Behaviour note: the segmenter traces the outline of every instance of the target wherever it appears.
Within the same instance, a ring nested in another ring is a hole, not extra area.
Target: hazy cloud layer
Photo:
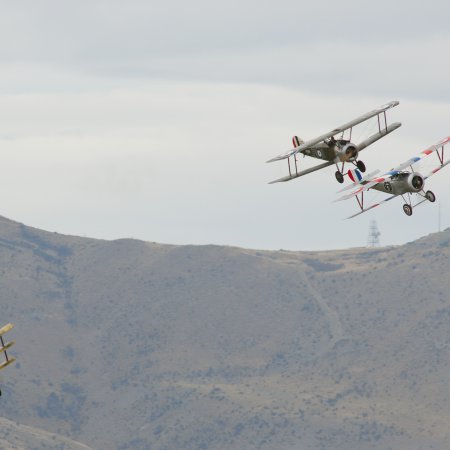
[[[447,1],[413,2],[320,2],[270,1],[189,2],[103,1],[59,2],[53,1],[33,2],[29,1],[4,4],[0,25],[0,56],[8,72],[8,64],[27,64],[32,71],[44,66],[94,74],[104,78],[140,77],[165,79],[285,84],[310,91],[353,94],[394,92],[401,96],[417,98],[449,99],[450,93],[445,73],[450,52],[450,35],[447,24],[450,6]]]
[[[110,238],[126,236],[171,243],[214,243],[267,248],[333,248],[365,244],[369,219],[378,218],[385,243],[404,242],[437,229],[437,205],[426,205],[411,219],[402,213],[400,200],[352,222],[341,219],[355,211],[354,203],[332,204],[337,186],[331,169],[283,185],[267,186],[267,181],[286,174],[285,164],[264,164],[267,159],[289,148],[292,134],[310,138],[390,100],[399,99],[402,104],[388,115],[394,121],[403,121],[403,127],[365,152],[364,159],[370,169],[387,169],[449,134],[450,94],[447,78],[450,37],[445,21],[450,11],[448,2],[430,2],[423,8],[419,2],[307,2],[189,2],[145,2],[83,1],[79,2],[25,1],[4,4],[0,21],[0,141],[3,157],[2,214],[48,230]],[[449,184],[444,171],[431,181],[441,205],[443,227],[450,219],[447,215]],[[375,125],[355,130],[355,138],[364,139]]]
[[[385,228],[384,243],[403,242],[437,229],[437,205],[425,205],[412,220],[401,212],[401,201],[388,204],[377,212],[348,223],[342,219],[356,210],[353,202],[333,204],[338,186],[332,168],[283,185],[267,185],[268,181],[286,174],[287,168],[284,163],[264,164],[268,158],[289,148],[291,136],[295,133],[308,139],[382,103],[380,98],[362,98],[344,106],[346,97],[319,96],[276,87],[223,84],[150,83],[145,85],[98,93],[28,94],[1,97],[2,146],[4,150],[2,186],[2,214],[47,229],[68,233],[110,238],[126,236],[171,243],[215,243],[266,248],[331,248],[365,244],[368,221],[376,216]],[[370,168],[389,169],[442,137],[450,112],[450,106],[408,102],[393,110],[389,116],[394,121],[409,113],[404,127],[364,152],[363,159]],[[443,204],[443,219],[447,220],[449,179],[443,171],[430,182]],[[357,142],[372,133],[377,125],[372,122],[354,130],[354,137]],[[437,113],[435,122],[421,126],[421,119]],[[372,200],[379,201],[379,194],[373,194]],[[300,164],[312,164],[305,158]]]

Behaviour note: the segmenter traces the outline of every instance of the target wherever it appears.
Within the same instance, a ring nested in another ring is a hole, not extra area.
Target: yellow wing
[[[0,336],[1,336],[12,329],[14,326],[13,324],[9,323],[1,328],[0,329]]]

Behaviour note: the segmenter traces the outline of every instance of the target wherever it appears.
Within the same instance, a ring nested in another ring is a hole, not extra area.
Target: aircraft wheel
[[[436,198],[434,193],[431,191],[427,191],[425,195],[426,199],[430,201],[431,202],[435,202]]]
[[[362,162],[364,161],[358,160],[357,163],[357,167],[360,171],[364,173],[366,171],[366,167],[364,163]]]
[[[344,182],[344,178],[342,173],[340,171],[336,171],[335,174],[335,176],[337,180],[339,183],[343,183]]]
[[[405,213],[407,216],[411,216],[412,214],[412,207],[408,204],[404,204],[403,207],[403,209]]]

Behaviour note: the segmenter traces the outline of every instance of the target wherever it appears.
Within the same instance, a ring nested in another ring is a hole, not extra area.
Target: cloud
[[[71,1],[60,3],[48,0],[38,3],[29,1],[7,4],[0,19],[1,84],[16,91],[47,90],[76,91],[121,85],[129,80],[160,80],[275,84],[312,92],[354,96],[381,95],[400,98],[444,100],[450,98],[446,76],[447,56],[450,52],[450,36],[445,19],[450,12],[450,5],[445,1],[433,1],[431,7],[424,7],[421,2],[358,2],[351,0],[340,2],[301,2],[289,1],[271,2],[236,1],[213,3],[199,0],[187,3],[178,1],[160,2],[133,1],[125,3],[117,1]]]
[[[351,102],[344,96],[318,95],[275,86],[222,83],[148,83],[104,91],[76,93],[47,93],[0,96],[2,129],[3,173],[1,183],[3,215],[46,229],[72,234],[87,234],[95,237],[110,238],[129,236],[160,242],[205,244],[212,243],[262,248],[323,249],[365,244],[367,228],[364,218],[357,222],[347,222],[342,219],[356,210],[352,202],[332,204],[338,186],[331,168],[283,185],[268,185],[267,181],[285,175],[285,164],[264,164],[268,158],[290,148],[293,133],[309,139],[391,99],[364,96]],[[410,101],[408,105],[409,124],[364,152],[363,158],[370,169],[386,169],[408,158],[447,133],[450,105]],[[402,216],[401,203],[387,205],[377,213],[380,229],[385,230],[384,243],[403,242],[432,230],[425,206],[412,220]],[[445,201],[444,193],[450,189],[445,177],[436,175],[436,196]],[[403,116],[403,104],[388,114],[392,121]],[[441,113],[432,124],[422,120],[436,112]],[[354,135],[359,139],[372,130],[364,129]],[[406,219],[404,230],[397,226]]]
[[[384,0],[375,3],[347,0],[338,3],[329,1],[301,2],[291,0],[269,1],[230,0],[226,2],[210,2],[205,0],[152,2],[137,0],[126,2],[110,0],[56,2],[52,0],[26,1],[4,4],[0,20],[1,54],[13,60],[59,62],[78,64],[133,61],[168,55],[212,55],[244,52],[289,46],[296,47],[313,43],[368,43],[372,44],[413,40],[438,36],[449,36],[446,20],[450,8],[446,0],[436,0],[425,6],[418,0],[394,3]]]
[[[352,223],[341,220],[355,211],[353,203],[332,204],[336,187],[332,168],[290,183],[268,186],[268,181],[286,174],[284,165],[263,162],[290,147],[293,133],[309,139],[390,100],[401,100],[401,106],[388,114],[392,121],[403,121],[403,127],[363,153],[368,168],[389,168],[449,133],[450,95],[446,72],[450,43],[446,22],[450,7],[447,1],[436,1],[424,8],[420,2],[324,2],[264,1],[194,2],[100,1],[27,1],[4,4],[0,24],[0,141],[3,151],[2,214],[49,230],[108,238],[127,236],[170,243],[215,243],[265,248],[322,249],[365,244],[370,215]],[[411,219],[402,216],[401,205],[393,202],[377,212],[383,243],[403,242],[435,229],[430,204]],[[442,173],[431,182],[439,200],[450,187]]]

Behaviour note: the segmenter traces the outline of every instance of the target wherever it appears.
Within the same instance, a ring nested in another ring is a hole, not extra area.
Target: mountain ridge
[[[0,292],[3,316],[16,324],[14,331],[16,364],[3,374],[2,417],[62,435],[98,449],[223,449],[259,448],[264,449],[379,448],[416,449],[432,445],[443,449],[450,441],[447,425],[450,308],[449,281],[442,275],[449,272],[450,229],[401,246],[323,251],[270,251],[217,246],[178,246],[125,239],[107,241],[42,231],[0,217]]]

